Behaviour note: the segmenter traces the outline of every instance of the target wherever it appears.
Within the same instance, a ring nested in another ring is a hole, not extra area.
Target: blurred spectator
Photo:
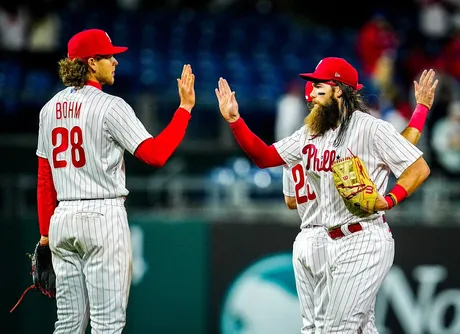
[[[12,1],[7,4],[3,4],[0,8],[0,29],[1,49],[9,51],[21,51],[25,48],[28,36],[29,23],[29,13],[25,6]]]
[[[436,60],[436,66],[446,72],[453,76],[455,79],[460,80],[460,61],[459,63],[460,55],[460,27],[453,29],[451,34],[450,34],[449,38],[443,46]]]
[[[378,70],[378,66],[388,66],[387,62],[393,59],[397,50],[399,42],[397,33],[382,12],[376,12],[359,30],[357,38],[357,53],[362,64],[363,74],[371,78],[373,78],[375,74],[381,74]],[[381,64],[382,60],[385,64]]]
[[[418,34],[413,37],[409,43],[405,46],[404,55],[400,60],[400,64],[398,68],[399,73],[402,78],[402,84],[405,86],[411,86],[414,79],[415,78],[420,75],[421,71],[426,68],[430,68],[435,65],[433,65],[433,60],[431,55],[427,53],[424,47],[425,40]]]
[[[274,135],[276,141],[291,135],[303,125],[303,119],[307,116],[306,112],[307,108],[305,102],[303,85],[297,81],[293,81],[288,84],[287,92],[279,98],[277,106],[275,122],[275,131]]]
[[[59,33],[61,29],[61,22],[58,10],[57,4],[53,3],[53,0],[50,0],[31,6],[31,19],[28,40],[28,50],[32,52],[51,52],[55,51],[60,47],[59,42]]]
[[[453,100],[449,105],[446,116],[438,120],[434,125],[433,129],[432,142],[431,140],[433,150],[436,155],[436,160],[445,171],[451,176],[455,176],[460,177],[460,100]]]
[[[419,30],[425,40],[425,48],[431,53],[436,53],[441,45],[444,38],[446,38],[451,28],[450,14],[449,13],[444,0],[418,0],[419,8]]]
[[[395,60],[394,56],[384,52],[376,62],[371,82],[378,91],[380,96],[382,100],[392,101],[399,90],[399,87],[396,86],[395,69]]]
[[[409,101],[401,94],[394,95],[393,101],[389,104],[385,106],[381,109],[382,118],[392,124],[398,132],[402,132],[406,128],[412,114],[413,109],[412,108]]]

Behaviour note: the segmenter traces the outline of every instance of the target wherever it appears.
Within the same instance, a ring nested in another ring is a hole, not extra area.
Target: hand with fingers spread
[[[187,64],[188,65],[184,65],[181,77],[177,79],[178,84],[178,88],[180,99],[180,107],[190,112],[195,104],[195,92],[194,87],[195,77],[192,71],[191,65]]]
[[[425,105],[429,109],[433,106],[435,91],[439,81],[437,79],[433,82],[435,75],[435,71],[432,69],[428,70],[424,70],[420,77],[419,82],[414,81],[415,94],[416,103]]]
[[[238,120],[240,116],[238,110],[238,104],[235,97],[235,91],[232,92],[228,83],[226,79],[220,78],[218,82],[218,88],[214,89],[219,103],[219,108],[221,113],[223,117],[227,122],[232,123]]]

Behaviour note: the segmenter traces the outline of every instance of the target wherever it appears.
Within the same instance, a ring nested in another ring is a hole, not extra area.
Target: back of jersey
[[[54,184],[58,201],[67,200],[109,198],[125,196],[129,193],[125,186],[125,176],[123,155],[126,148],[132,154],[140,143],[151,136],[134,114],[132,108],[120,98],[105,93],[93,86],[85,86],[80,89],[66,88],[55,95],[42,109],[40,113],[40,119],[37,155],[48,160],[52,170]]]

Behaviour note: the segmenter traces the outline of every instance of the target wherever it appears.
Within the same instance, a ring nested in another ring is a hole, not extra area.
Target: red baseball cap
[[[298,75],[305,80],[321,82],[325,82],[333,80],[341,82],[359,90],[364,86],[358,83],[358,73],[356,69],[349,63],[345,59],[341,58],[333,57],[329,57],[321,60],[318,64],[314,72],[315,73],[303,73]]]
[[[313,85],[311,81],[307,81],[306,85],[305,86],[305,96],[306,102],[312,102],[311,92],[313,91]]]
[[[128,49],[127,47],[113,46],[111,39],[105,31],[98,29],[87,29],[76,34],[68,41],[68,57],[71,59],[77,58],[84,59],[98,55],[109,55],[118,54],[124,52]]]

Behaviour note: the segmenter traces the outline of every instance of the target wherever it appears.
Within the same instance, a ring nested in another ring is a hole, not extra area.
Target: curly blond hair
[[[76,58],[72,60],[69,58],[65,58],[58,61],[59,69],[59,75],[64,85],[68,87],[73,87],[80,88],[84,86],[88,80],[89,76],[89,69],[87,64],[81,60]]]

